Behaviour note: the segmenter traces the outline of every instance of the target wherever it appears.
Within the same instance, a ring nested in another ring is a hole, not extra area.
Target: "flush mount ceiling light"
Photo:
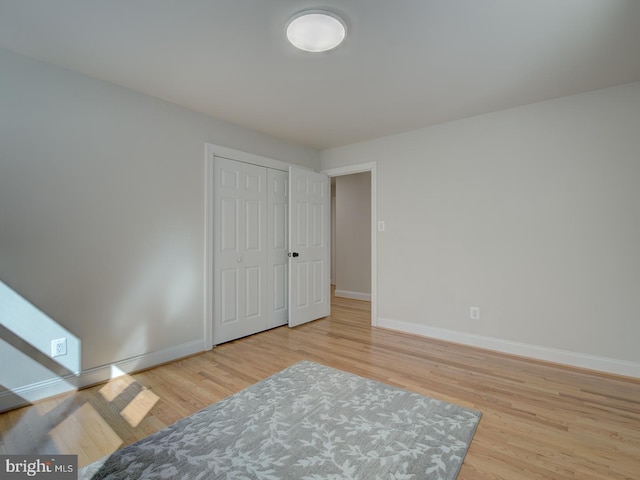
[[[324,52],[335,48],[342,43],[346,35],[346,27],[344,22],[337,15],[327,11],[321,10],[305,10],[293,16],[289,21],[286,27],[286,34],[289,42],[299,49],[308,52]]]

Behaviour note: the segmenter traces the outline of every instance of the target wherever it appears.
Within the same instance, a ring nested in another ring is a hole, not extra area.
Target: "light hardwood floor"
[[[78,453],[80,467],[148,435],[202,408],[303,359],[307,359],[426,395],[480,410],[483,416],[458,478],[523,480],[540,479],[640,479],[640,381],[577,370],[370,327],[369,302],[334,298],[331,317],[292,329],[282,327],[216,347],[211,351],[71,394],[42,401],[32,406],[0,414],[1,453]]]

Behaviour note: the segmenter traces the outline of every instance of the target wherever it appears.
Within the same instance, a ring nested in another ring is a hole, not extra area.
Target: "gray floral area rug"
[[[186,418],[81,470],[78,477],[85,480],[114,479],[234,479],[292,480],[385,479],[455,479],[480,419],[481,413],[313,363],[303,361]]]

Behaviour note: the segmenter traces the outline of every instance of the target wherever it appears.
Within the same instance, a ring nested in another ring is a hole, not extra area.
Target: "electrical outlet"
[[[378,231],[380,232],[384,232],[385,230],[385,222],[383,221],[378,221]]]
[[[61,338],[57,339],[51,341],[51,357],[53,358],[66,355],[67,353],[67,338]]]
[[[474,306],[470,307],[470,319],[473,320],[479,320],[480,318],[480,308],[478,307],[472,307]]]

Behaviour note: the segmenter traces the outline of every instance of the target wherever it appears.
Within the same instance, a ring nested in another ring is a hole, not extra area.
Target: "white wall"
[[[318,151],[296,146],[132,91],[5,51],[0,49],[0,280],[82,341],[82,370],[87,381],[99,379],[113,362],[130,369],[203,349],[204,343],[204,142],[209,142],[317,169],[320,157]],[[28,394],[29,386],[55,379],[55,375],[44,373],[37,364],[29,374],[28,358],[22,358],[19,351],[0,340],[0,359],[17,368],[2,368],[1,385]],[[14,388],[17,378],[25,389]]]
[[[365,300],[369,300],[371,291],[371,172],[360,173],[335,177],[336,204],[335,221],[336,239],[335,244],[336,266],[335,281],[336,289],[334,295]]]
[[[378,166],[378,219],[386,221],[386,230],[378,236],[378,325],[594,368],[640,377],[638,296],[640,289],[640,82],[503,111],[322,152],[322,169],[375,161]],[[480,306],[481,320],[469,320],[469,306]]]

